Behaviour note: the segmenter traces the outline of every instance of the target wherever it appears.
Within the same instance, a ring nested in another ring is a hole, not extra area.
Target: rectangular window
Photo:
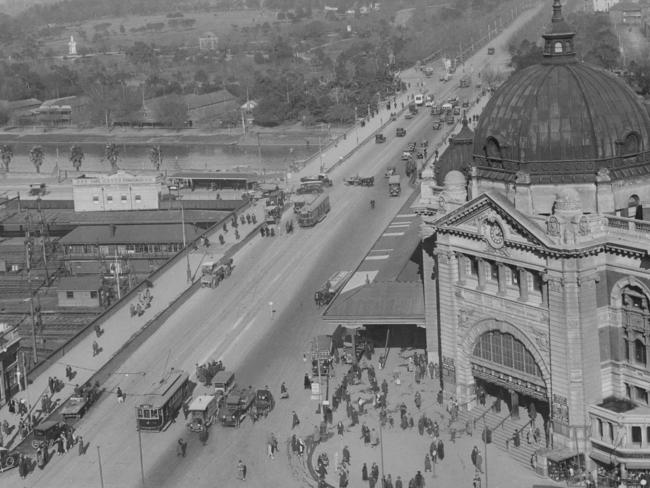
[[[638,444],[640,445],[642,441],[642,435],[641,427],[639,426],[632,426],[631,429],[632,443],[634,444]]]
[[[498,282],[499,276],[498,270],[498,266],[496,263],[492,262],[488,262],[489,269],[488,273],[488,278],[492,281]]]
[[[74,297],[74,292],[72,291],[66,291],[66,298],[69,299],[73,299]]]
[[[502,335],[503,341],[503,364],[508,367],[513,368],[513,336],[509,335]]]
[[[479,265],[478,260],[477,258],[473,256],[469,256],[467,259],[468,265],[468,271],[469,275],[475,278],[478,278],[479,269]]]
[[[127,202],[127,196],[123,194],[122,196],[121,194],[121,202],[123,203]]]
[[[612,443],[614,440],[614,430],[613,423],[609,422],[608,423],[608,429],[609,439]]]
[[[90,298],[93,299],[97,299],[98,295],[98,292],[96,291],[90,291]]]
[[[513,354],[514,368],[520,371],[525,371],[524,360],[524,352],[523,345],[518,342],[513,342]]]
[[[515,287],[519,287],[519,271],[515,268],[508,268],[509,277],[508,282],[511,286]]]
[[[531,292],[542,294],[542,286],[544,283],[540,274],[531,271],[528,275],[528,291],[533,291]]]
[[[601,419],[597,419],[599,436],[602,440],[604,434],[603,429],[603,422]]]
[[[136,194],[135,197],[135,201],[139,203],[142,200],[141,195]]]
[[[113,196],[111,195],[107,195],[106,199],[108,203],[112,203],[113,199]]]
[[[648,396],[647,391],[642,388],[639,387],[635,387],[635,394],[636,400],[646,404],[648,403]]]
[[[94,204],[99,204],[99,196],[95,195],[92,198]]]

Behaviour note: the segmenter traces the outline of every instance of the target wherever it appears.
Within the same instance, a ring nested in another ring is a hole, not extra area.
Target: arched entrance
[[[549,418],[548,368],[536,346],[528,337],[512,324],[496,320],[486,320],[475,325],[466,339],[465,348],[469,362],[470,373],[476,387],[480,387],[490,395],[504,403],[514,418],[518,418],[520,408],[529,408],[533,405],[536,412],[543,417],[545,425]]]

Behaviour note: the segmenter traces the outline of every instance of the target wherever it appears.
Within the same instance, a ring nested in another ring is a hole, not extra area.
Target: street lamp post
[[[384,462],[383,441],[383,432],[381,419],[379,423],[380,445],[380,458],[381,470],[382,482],[384,479]]]

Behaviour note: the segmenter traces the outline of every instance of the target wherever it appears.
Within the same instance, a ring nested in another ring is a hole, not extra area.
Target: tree
[[[126,55],[129,60],[133,63],[137,65],[144,64],[152,64],[155,60],[155,53],[153,47],[141,41],[136,41],[132,47],[126,50]]]
[[[156,171],[159,171],[163,161],[162,151],[161,150],[161,145],[152,146],[150,150],[150,159]]]
[[[12,146],[6,144],[1,146],[0,147],[0,158],[2,161],[6,171],[8,174],[10,164],[14,155],[13,151]]]
[[[44,159],[44,153],[43,148],[39,145],[32,147],[29,153],[29,158],[32,163],[35,167],[37,173],[40,173],[40,167],[42,166]]]
[[[108,160],[111,165],[112,170],[116,171],[118,169],[117,162],[119,158],[119,150],[115,143],[107,143],[105,147],[104,156],[105,159]]]
[[[76,171],[80,171],[81,164],[85,156],[82,148],[78,145],[72,145],[70,151],[70,160],[72,164]]]
[[[182,96],[178,95],[168,95],[158,103],[157,110],[157,119],[166,125],[175,128],[182,128],[188,119],[188,107]]]

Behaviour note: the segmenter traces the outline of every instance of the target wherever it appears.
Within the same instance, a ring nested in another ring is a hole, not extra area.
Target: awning
[[[616,456],[608,454],[598,450],[591,450],[590,457],[596,461],[602,463],[606,465],[612,465],[616,464],[617,460]]]
[[[631,469],[646,470],[650,469],[650,458],[643,459],[628,459],[630,460],[623,459],[619,459],[620,462],[625,464],[627,469]]]
[[[576,451],[566,448],[561,449],[553,450],[545,454],[547,459],[554,462],[559,462],[579,456]]]

